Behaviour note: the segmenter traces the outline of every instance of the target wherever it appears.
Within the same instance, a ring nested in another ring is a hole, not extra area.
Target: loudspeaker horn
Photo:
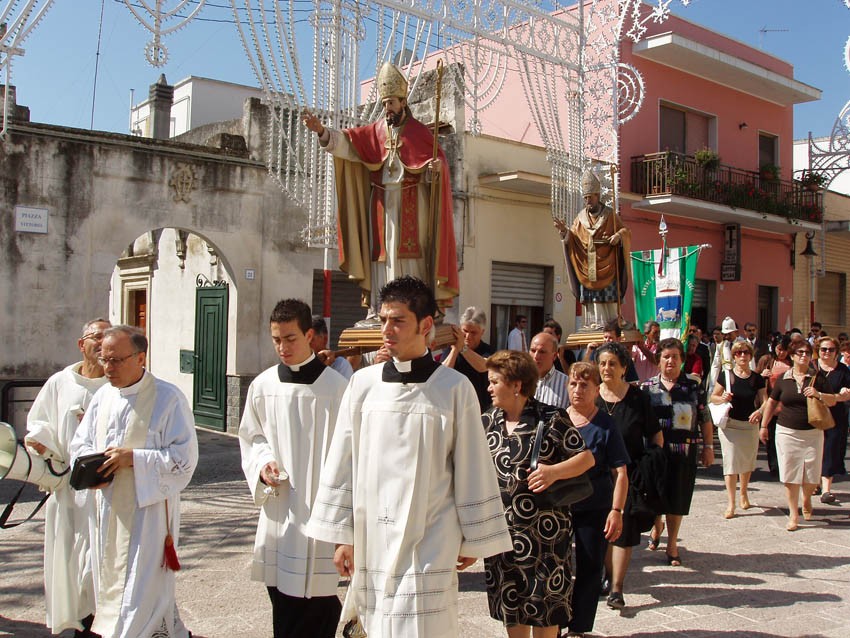
[[[44,490],[53,491],[65,481],[64,476],[67,472],[64,464],[45,459],[27,448],[22,441],[18,441],[15,429],[8,423],[0,422],[0,480],[7,478],[32,483]],[[60,471],[55,470],[54,464],[61,467]]]

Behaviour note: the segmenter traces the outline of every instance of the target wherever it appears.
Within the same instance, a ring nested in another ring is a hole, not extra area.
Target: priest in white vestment
[[[308,529],[309,536],[339,544],[334,560],[341,574],[353,577],[346,608],[353,602],[370,638],[457,637],[457,573],[479,559],[513,549],[505,521],[498,485],[481,423],[478,400],[471,382],[457,371],[435,363],[426,346],[437,307],[432,292],[421,280],[404,276],[387,284],[380,292],[380,317],[384,344],[394,359],[356,372],[348,383]]]
[[[90,559],[89,524],[91,497],[88,492],[77,492],[68,486],[67,475],[64,482],[54,490],[45,507],[44,581],[45,586],[46,625],[54,635],[73,628],[79,636],[87,636],[93,617],[95,605]],[[39,392],[27,415],[26,445],[51,462],[58,473],[69,466],[71,441],[94,394],[107,380],[97,359],[100,354],[103,331],[111,325],[108,321],[98,318],[86,323],[77,344],[84,359],[51,376]]]
[[[285,299],[276,304],[270,319],[271,338],[281,363],[262,372],[250,385],[239,430],[242,464],[255,504],[261,507],[251,570],[252,579],[266,584],[272,605],[274,638],[334,638],[341,610],[337,589],[339,577],[333,562],[334,545],[307,537],[305,532],[318,488],[320,475],[329,446],[346,382],[343,376],[317,358],[311,347],[314,331],[310,307],[299,299]]]
[[[158,379],[145,370],[147,339],[139,330],[128,326],[116,326],[105,331],[100,360],[110,385],[105,385],[96,393],[72,442],[71,450],[74,461],[80,456],[104,451],[109,459],[99,468],[104,477],[114,475],[114,481],[95,486],[95,504],[91,528],[92,561],[96,602],[95,618],[92,631],[106,638],[185,638],[189,635],[176,610],[174,572],[165,567],[164,543],[168,533],[172,536],[175,549],[179,548],[180,492],[188,485],[198,461],[198,448],[192,412],[184,395],[176,386]]]

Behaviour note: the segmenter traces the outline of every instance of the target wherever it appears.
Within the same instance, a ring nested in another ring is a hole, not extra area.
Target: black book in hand
[[[105,453],[101,452],[82,456],[77,459],[73,468],[70,479],[70,485],[77,490],[81,490],[88,489],[97,485],[111,482],[114,478],[114,473],[107,476],[101,474],[98,469],[108,458]]]

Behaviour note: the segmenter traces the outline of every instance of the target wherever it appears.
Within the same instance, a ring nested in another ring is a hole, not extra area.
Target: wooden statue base
[[[570,334],[565,341],[566,348],[575,349],[584,347],[592,343],[603,343],[603,330],[583,330]],[[630,345],[638,342],[643,339],[643,335],[638,331],[634,329],[627,329],[622,331],[622,337],[621,342],[625,345]]]
[[[351,349],[356,351],[345,354],[361,354],[377,350],[384,344],[380,326],[372,328],[346,328],[340,335],[338,348],[343,349]],[[455,343],[455,339],[452,328],[453,324],[445,324],[436,325],[436,335],[435,340],[431,346],[433,350],[441,349]]]

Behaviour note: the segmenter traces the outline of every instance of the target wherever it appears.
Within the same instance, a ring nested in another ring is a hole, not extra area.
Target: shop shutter
[[[354,323],[365,318],[368,310],[361,306],[361,292],[359,286],[348,278],[347,274],[340,271],[333,271],[331,287],[331,314],[329,347],[336,350],[340,333],[347,328],[353,327]],[[311,308],[314,314],[322,314],[324,297],[323,288],[323,270],[315,269],[313,277],[312,302]]]
[[[541,266],[500,262],[493,262],[491,280],[491,303],[497,305],[543,307],[545,291],[545,268]]]
[[[692,303],[692,307],[697,308],[708,308],[708,280],[696,279],[694,283],[694,287]]]

